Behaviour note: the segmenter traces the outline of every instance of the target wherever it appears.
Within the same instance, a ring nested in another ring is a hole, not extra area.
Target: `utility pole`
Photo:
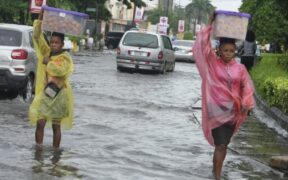
[[[135,28],[136,26],[135,20],[136,8],[135,1],[133,4],[133,13],[132,24],[132,28]]]
[[[166,11],[166,17],[170,16],[169,15],[169,10],[170,0],[166,0],[166,6],[167,4]],[[166,34],[169,35],[170,30],[170,26],[169,28],[168,26]]]
[[[166,15],[168,18],[169,10],[169,0],[166,0]]]

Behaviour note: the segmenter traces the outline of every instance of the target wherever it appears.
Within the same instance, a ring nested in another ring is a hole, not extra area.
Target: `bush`
[[[184,35],[183,39],[186,40],[193,40],[193,33],[191,32],[185,32]]]
[[[254,83],[257,93],[265,99],[270,106],[274,106],[278,108],[282,111],[286,113],[288,112],[288,73],[287,68],[280,68],[279,63],[281,64],[283,60],[278,61],[278,59],[287,59],[287,56],[283,55],[275,54],[263,54],[262,60],[253,67],[250,73]],[[285,67],[282,63],[281,67]]]
[[[263,87],[264,93],[264,97],[267,101],[270,106],[274,106],[280,109],[284,112],[287,113],[288,111],[288,80],[287,78],[279,77],[280,78],[273,79],[269,78],[265,80],[264,85],[264,89]]]
[[[283,56],[279,56],[277,59],[277,62],[280,67],[284,70],[288,72],[288,56],[282,55]]]

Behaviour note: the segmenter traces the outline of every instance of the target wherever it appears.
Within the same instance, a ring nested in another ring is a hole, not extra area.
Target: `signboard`
[[[179,33],[183,33],[185,29],[185,21],[183,20],[179,20],[178,23],[178,31]]]
[[[167,30],[169,26],[169,24],[160,24],[159,22],[158,27],[158,33],[160,34],[167,35]]]
[[[139,22],[143,21],[144,13],[144,7],[138,8],[137,6],[135,12],[135,16],[134,20],[135,22]]]
[[[199,32],[201,30],[201,26],[202,25],[198,24],[196,26],[196,32]]]
[[[161,16],[159,20],[159,24],[163,25],[168,24],[168,17]]]
[[[40,13],[40,12],[42,5],[46,5],[46,1],[48,0],[30,0],[30,8],[29,8],[31,13]]]

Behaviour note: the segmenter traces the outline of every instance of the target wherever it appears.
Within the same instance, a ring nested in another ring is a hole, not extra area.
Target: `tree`
[[[206,23],[208,22],[209,15],[213,12],[215,8],[211,5],[210,0],[192,0],[192,2],[186,6],[185,10],[186,16],[187,17],[189,17],[189,20],[193,19],[197,20],[198,25],[199,24]]]
[[[267,43],[276,43],[285,44],[286,48],[288,43],[288,16],[287,9],[288,5],[287,1],[273,0],[258,0],[252,1],[248,0],[244,0],[240,8],[240,12],[245,12],[251,14],[252,17],[249,24],[249,28],[256,33],[256,39],[264,44]]]
[[[160,5],[161,6],[157,6],[159,7],[155,9],[148,12],[148,16],[147,20],[151,22],[152,24],[156,24],[159,23],[159,20],[161,16],[166,16],[167,14],[166,10]],[[172,29],[173,32],[177,32],[178,26],[178,20],[180,19],[178,15],[173,11],[169,11],[168,14],[168,18],[169,28]]]
[[[131,9],[132,7],[131,3],[132,3],[136,4],[134,5],[140,8],[143,6],[144,7],[148,6],[146,4],[146,3],[141,0],[130,0],[130,3],[128,0],[124,0],[122,1],[127,7],[127,9]],[[117,0],[120,1],[122,0]]]
[[[60,8],[68,10],[72,10],[80,12],[89,14],[90,18],[93,19],[108,21],[112,16],[108,9],[106,8],[105,3],[108,0],[48,0],[46,5],[53,7]],[[27,24],[31,24],[32,22],[30,17],[30,13],[28,12],[29,4],[29,0],[11,0],[7,1],[1,0],[0,3],[0,22],[10,23]],[[132,7],[130,3],[135,3],[136,6],[141,7],[147,5],[141,0],[120,0],[126,5],[128,9]],[[95,7],[98,11],[95,13],[86,12],[86,7]],[[38,16],[34,16],[34,18],[36,17]]]
[[[28,11],[27,13],[28,5],[28,1],[26,0],[10,0],[8,1],[0,1],[0,22],[11,23],[21,24],[25,24],[27,20]]]

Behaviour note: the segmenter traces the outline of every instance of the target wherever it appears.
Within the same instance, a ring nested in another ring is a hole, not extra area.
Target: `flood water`
[[[200,96],[200,78],[194,63],[176,63],[175,72],[163,75],[143,72],[139,73],[127,72],[117,72],[114,52],[109,51],[91,56],[74,56],[75,70],[71,80],[74,91],[75,101],[75,116],[73,129],[66,131],[62,131],[61,149],[56,150],[52,148],[52,129],[45,128],[44,147],[43,151],[37,151],[34,146],[34,136],[35,128],[29,126],[27,115],[28,105],[21,101],[21,98],[10,100],[3,98],[0,102],[0,180],[21,179],[29,180],[38,179],[70,179],[129,180],[201,180],[212,179],[212,163],[213,149],[205,140],[200,126],[201,116],[201,110],[192,108],[194,102],[198,101]],[[279,150],[278,155],[284,152],[288,141],[276,134],[265,125],[261,123],[252,115],[249,121],[253,128],[246,122],[234,139],[225,161],[223,172],[223,179],[285,179],[282,173],[271,168],[265,163],[266,158],[253,151],[247,151],[251,148],[259,146],[259,136],[265,128],[269,130],[270,134],[278,144],[266,146]]]

